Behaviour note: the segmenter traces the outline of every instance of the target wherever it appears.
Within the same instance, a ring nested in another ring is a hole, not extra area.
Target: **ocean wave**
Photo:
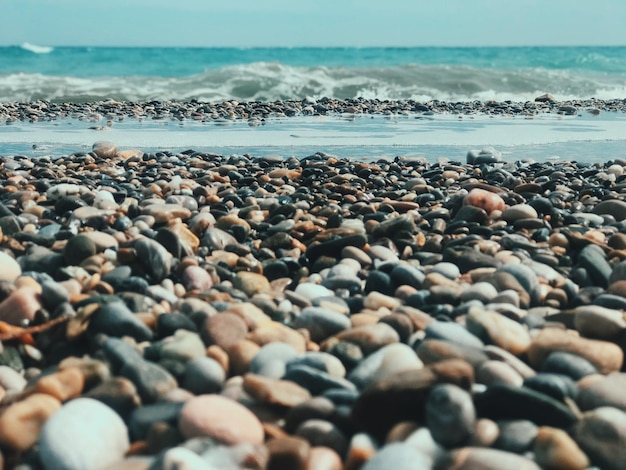
[[[560,100],[597,98],[608,99],[626,97],[626,73],[605,74],[566,70],[551,70],[542,68],[496,69],[461,66],[427,65],[412,64],[399,66],[356,68],[344,67],[297,67],[274,62],[261,62],[251,64],[228,66],[185,77],[159,77],[117,76],[92,78],[23,73],[0,74],[0,102],[46,100],[61,102],[81,102],[109,99],[134,101],[165,100],[178,100],[221,101],[234,99],[241,101],[267,101],[326,97],[340,99],[359,97],[384,100],[411,99],[419,101],[439,100],[444,101],[502,100],[528,101],[543,93],[550,93]]]
[[[27,51],[37,54],[47,54],[53,51],[54,49],[53,47],[47,46],[37,45],[26,42],[25,42],[21,44],[20,48]]]

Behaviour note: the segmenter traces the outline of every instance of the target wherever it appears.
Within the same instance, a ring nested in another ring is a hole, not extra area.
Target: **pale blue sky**
[[[0,0],[0,45],[20,44],[26,42],[43,45],[162,46],[443,46],[586,45],[626,45],[626,1],[620,0],[307,0]]]

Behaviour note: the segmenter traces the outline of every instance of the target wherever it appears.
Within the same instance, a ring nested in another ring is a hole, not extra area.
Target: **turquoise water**
[[[547,92],[561,100],[595,98],[605,99],[626,97],[626,47],[602,47],[404,48],[143,48],[51,47],[25,44],[20,46],[0,47],[0,102],[30,101],[39,99],[76,102],[106,99],[129,100],[181,100],[220,101],[233,99],[268,101],[309,97],[401,99],[461,101],[482,100],[502,100],[525,101]]]

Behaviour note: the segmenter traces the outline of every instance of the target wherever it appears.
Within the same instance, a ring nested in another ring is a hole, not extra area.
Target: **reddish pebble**
[[[246,443],[257,444],[262,444],[264,439],[263,426],[257,417],[249,410],[242,405],[230,399],[217,395],[210,394],[198,396],[187,401],[180,412],[179,421],[179,430],[186,440],[196,437],[211,437],[227,445],[234,445]]]
[[[489,214],[496,210],[502,211],[505,206],[504,200],[498,195],[492,192],[478,188],[475,188],[470,191],[464,200],[464,205],[469,205],[483,209]]]

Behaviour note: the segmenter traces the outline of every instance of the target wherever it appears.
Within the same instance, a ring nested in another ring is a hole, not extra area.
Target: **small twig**
[[[35,334],[45,331],[58,324],[60,324],[69,320],[69,318],[61,316],[42,324],[24,328],[9,324],[4,322],[0,322],[0,341],[4,341],[21,338],[22,336]]]

